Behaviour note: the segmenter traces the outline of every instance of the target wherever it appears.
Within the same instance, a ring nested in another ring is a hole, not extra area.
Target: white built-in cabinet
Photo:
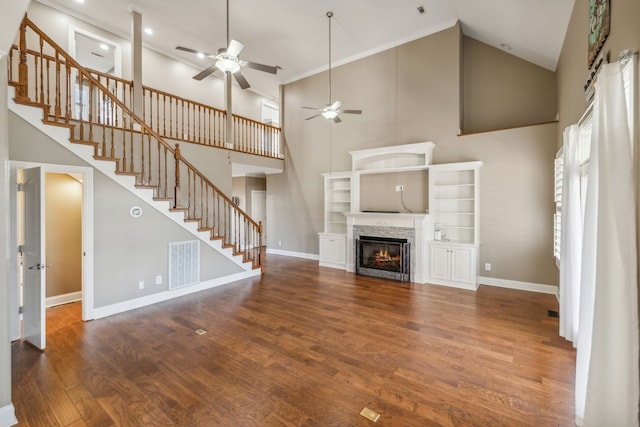
[[[351,172],[339,172],[337,173],[326,173],[322,174],[324,179],[324,232],[331,234],[342,234],[346,235],[347,229],[347,220],[344,214],[351,212],[352,197],[351,184]]]
[[[478,281],[479,219],[479,171],[483,163],[478,161],[444,164],[431,164],[433,142],[421,143],[354,151],[349,153],[353,156],[352,171],[322,174],[324,181],[324,231],[319,234],[319,265],[350,270],[348,266],[353,264],[353,251],[349,246],[354,244],[348,232],[347,214],[359,214],[359,204],[360,176],[369,173],[380,173],[428,169],[429,207],[427,223],[429,228],[420,234],[423,240],[417,243],[422,250],[418,251],[424,259],[415,261],[419,264],[424,263],[426,274],[420,276],[419,283],[431,283],[476,290]]]
[[[320,250],[319,263],[320,266],[344,269],[346,265],[346,256],[347,252],[346,247],[346,235],[338,234],[319,233]]]
[[[328,173],[322,174],[324,181],[324,232],[319,233],[319,264],[323,266],[344,269],[346,265],[346,260],[347,252],[346,247],[347,219],[344,214],[351,212],[352,198],[352,193],[351,172],[338,172],[336,173]]]
[[[429,211],[434,230],[428,242],[429,262],[429,281],[433,283],[472,289],[477,289],[479,233],[479,172],[482,162],[476,161],[449,164],[431,165],[429,169]]]
[[[466,288],[476,288],[477,273],[476,247],[469,245],[450,244],[435,242],[429,243],[429,266],[430,268],[429,281],[434,283]]]

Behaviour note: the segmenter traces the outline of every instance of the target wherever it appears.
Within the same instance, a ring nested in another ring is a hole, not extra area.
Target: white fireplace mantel
[[[377,227],[394,228],[412,228],[415,232],[415,245],[411,252],[411,256],[414,262],[414,267],[411,271],[411,281],[415,283],[426,283],[428,274],[427,269],[427,234],[430,230],[429,223],[430,219],[428,214],[424,213],[397,213],[375,212],[353,212],[343,214],[347,217],[346,268],[348,272],[355,272],[355,248],[353,227],[356,225]]]

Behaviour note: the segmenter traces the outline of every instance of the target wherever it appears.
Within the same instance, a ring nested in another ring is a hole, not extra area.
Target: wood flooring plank
[[[13,399],[21,426],[234,426],[371,426],[371,422],[358,414],[366,406],[380,413],[379,426],[573,426],[575,349],[558,335],[558,320],[547,317],[547,310],[558,310],[555,296],[481,286],[476,292],[439,286],[394,282],[321,267],[314,261],[267,255],[264,275],[91,322],[81,322],[81,304],[56,307],[47,333],[48,347],[44,354],[21,342],[12,344]],[[203,336],[194,332],[197,327],[207,330]]]

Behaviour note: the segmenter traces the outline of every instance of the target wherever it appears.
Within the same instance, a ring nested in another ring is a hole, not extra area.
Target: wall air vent
[[[199,245],[199,241],[173,242],[169,244],[169,289],[175,289],[199,283],[199,266],[200,260]]]

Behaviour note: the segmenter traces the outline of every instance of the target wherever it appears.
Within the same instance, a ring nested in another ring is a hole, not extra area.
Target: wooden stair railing
[[[281,128],[277,127],[234,114],[232,115],[234,134],[233,142],[229,145],[225,144],[226,139],[225,130],[226,112],[207,105],[190,100],[155,89],[143,86],[144,109],[143,118],[158,134],[167,138],[175,139],[262,156],[283,159],[280,143]]]
[[[232,113],[234,135],[232,144],[226,144],[225,125],[226,111],[143,85],[143,103],[142,120],[159,135],[164,138],[177,140],[261,156],[282,159],[283,155],[280,145],[281,128],[237,115]],[[133,82],[91,69],[85,68],[88,72],[129,108],[133,111]],[[28,55],[37,57],[38,51],[28,50]],[[18,45],[13,47],[12,54],[19,51]],[[52,63],[56,58],[48,57]],[[15,56],[11,55],[10,60]]]
[[[185,221],[198,221],[198,230],[209,232],[211,240],[222,240],[222,246],[232,248],[235,255],[243,254],[243,262],[251,262],[256,269],[262,267],[262,225],[251,218],[181,155],[178,144],[174,150],[158,133],[132,112],[126,102],[131,99],[130,91],[122,81],[99,78],[81,66],[31,21],[25,16],[20,28],[18,50],[11,50],[8,61],[9,83],[16,88],[16,102],[43,108],[45,123],[69,128],[72,142],[94,146],[95,159],[113,161],[118,174],[135,176],[137,187],[154,189],[154,199],[171,201],[172,210],[185,212]],[[124,96],[124,101],[114,93],[120,91]],[[18,61],[13,55],[17,51]]]

